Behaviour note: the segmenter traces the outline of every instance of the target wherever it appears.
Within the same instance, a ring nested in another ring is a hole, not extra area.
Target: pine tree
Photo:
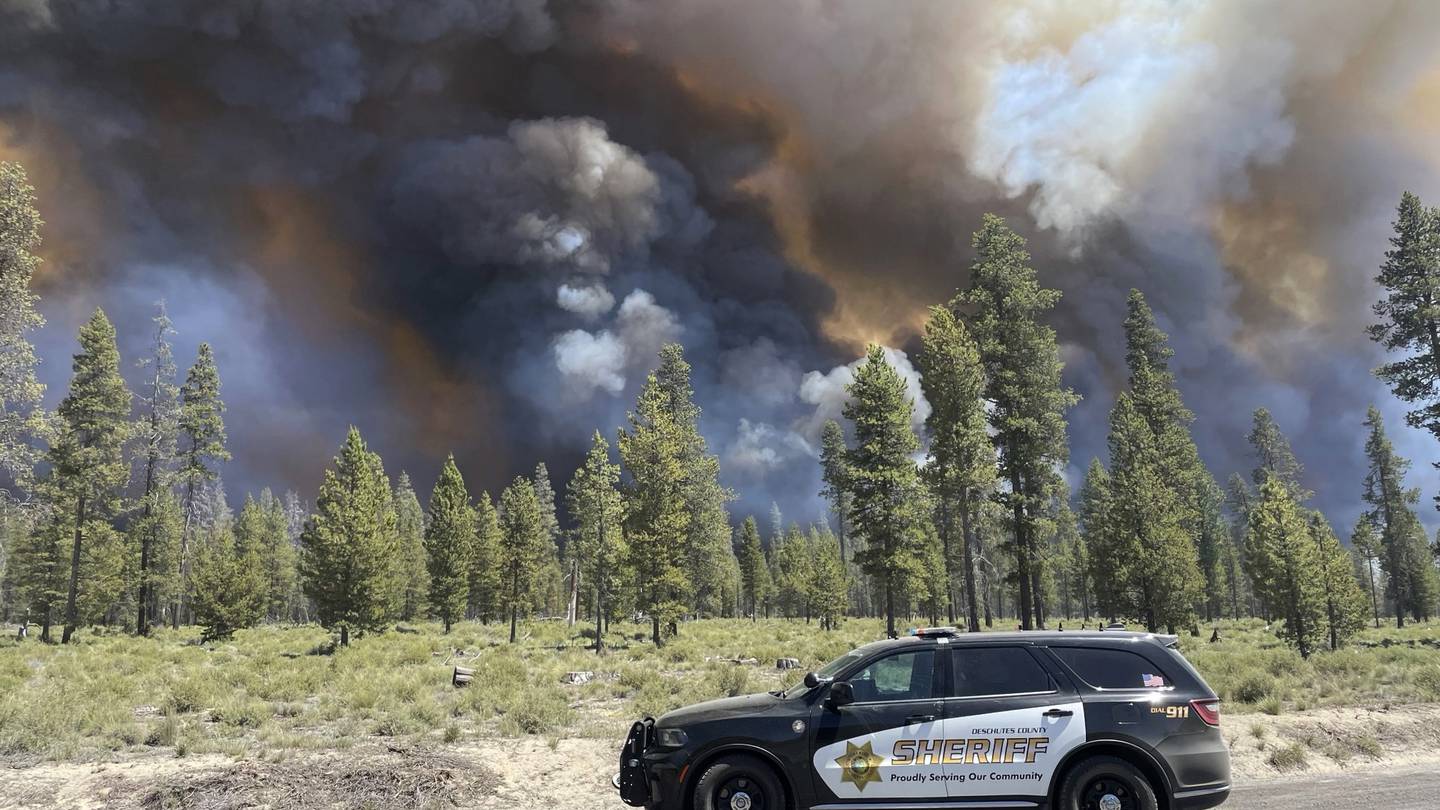
[[[297,552],[291,536],[288,514],[284,503],[267,488],[261,491],[258,506],[263,517],[263,531],[259,548],[266,595],[266,617],[272,621],[280,621],[292,615],[298,582],[297,569]]]
[[[180,599],[173,605],[172,626],[178,628],[189,591],[190,561],[190,543],[193,538],[197,493],[202,485],[216,478],[218,463],[229,460],[223,416],[226,407],[220,397],[220,381],[213,353],[208,343],[200,343],[196,358],[181,389],[181,405],[178,422],[181,437],[180,464],[177,475],[184,494],[182,501],[185,510],[186,528],[182,538],[180,553]]]
[[[39,297],[30,290],[32,278],[41,261],[35,253],[41,242],[40,229],[44,225],[36,208],[34,191],[22,166],[16,163],[0,162],[0,477],[7,478],[21,489],[27,489],[31,483],[35,464],[41,457],[38,441],[46,437],[47,419],[42,403],[45,386],[38,381],[36,370],[39,360],[29,339],[30,334],[44,325],[44,318],[34,309]]]
[[[620,477],[620,466],[611,462],[609,444],[597,429],[592,438],[592,444],[584,462],[567,486],[567,508],[576,525],[570,545],[575,572],[586,585],[594,612],[597,654],[603,652],[604,624],[614,609],[614,597],[619,591],[623,581],[624,539],[622,531],[624,507],[618,488]]]
[[[177,371],[169,338],[174,332],[163,300],[156,302],[151,354],[140,359],[139,365],[146,374],[141,396],[142,416],[136,432],[140,441],[140,462],[143,472],[140,521],[145,530],[134,532],[140,551],[137,575],[137,635],[147,635],[150,629],[153,593],[158,578],[165,577],[168,569],[156,566],[154,561],[157,533],[165,525],[155,519],[160,500],[169,498],[173,464],[176,448],[179,413],[179,389],[175,382]]]
[[[1142,618],[1150,631],[1187,624],[1205,585],[1199,571],[1195,546],[1186,532],[1178,495],[1168,479],[1160,442],[1129,393],[1121,393],[1111,415],[1109,443],[1110,458],[1109,551],[1126,560],[1122,602],[1131,613]]]
[[[850,501],[847,482],[846,452],[847,448],[844,430],[836,420],[826,420],[822,429],[820,457],[823,485],[820,495],[825,498],[836,518],[837,534],[842,560],[848,560],[847,538],[850,520]]]
[[[855,556],[861,568],[882,589],[888,636],[896,636],[898,589],[920,548],[916,503],[920,494],[919,475],[912,457],[919,445],[911,426],[913,407],[903,379],[888,362],[881,346],[870,345],[866,359],[847,388],[850,398],[841,412],[853,425],[854,445],[846,452],[854,534],[862,546]]]
[[[128,433],[131,395],[119,373],[119,357],[113,326],[99,308],[80,331],[81,352],[73,357],[71,387],[58,409],[59,431],[50,451],[52,503],[56,509],[69,509],[73,516],[65,626],[61,643],[69,642],[82,617],[80,611],[81,589],[89,584],[97,594],[106,589],[99,584],[118,576],[105,552],[115,539],[111,522],[118,512],[121,494],[129,476],[123,453]]]
[[[502,493],[499,506],[500,539],[499,556],[503,608],[508,612],[510,621],[510,644],[517,641],[518,616],[525,607],[531,604],[537,576],[546,552],[545,530],[541,507],[535,493],[533,483],[518,476]]]
[[[476,505],[475,542],[469,569],[469,600],[468,615],[486,624],[501,612],[500,545],[500,530],[499,517],[490,494],[486,491],[482,493]]]
[[[22,536],[9,561],[9,576],[17,585],[17,595],[36,615],[41,626],[41,641],[51,641],[51,627],[56,619],[56,612],[63,606],[68,592],[69,572],[69,542],[73,535],[73,514],[63,499],[63,493],[54,485],[54,474],[40,483],[38,507],[32,532]]]
[[[1126,356],[1131,394],[1136,408],[1153,433],[1161,484],[1173,490],[1177,517],[1191,545],[1195,547],[1200,573],[1203,578],[1203,591],[1197,595],[1203,600],[1207,618],[1213,618],[1218,605],[1216,596],[1222,589],[1218,542],[1224,531],[1221,509],[1223,497],[1213,477],[1203,465],[1189,428],[1194,416],[1184,405],[1168,363],[1173,356],[1168,337],[1158,326],[1142,292],[1132,288],[1127,301],[1127,316],[1124,323],[1127,345]]]
[[[1359,573],[1364,579],[1364,585],[1369,595],[1375,629],[1380,627],[1379,587],[1377,583],[1380,555],[1380,540],[1375,530],[1371,517],[1363,515],[1356,523],[1351,535],[1351,544],[1357,558]]]
[[[141,556],[136,561],[136,577],[140,578],[144,591],[137,596],[137,601],[145,606],[144,620],[139,624],[147,634],[152,624],[161,622],[162,605],[168,605],[178,592],[179,560],[179,547],[184,528],[183,510],[174,491],[169,486],[159,488],[142,501],[140,514],[133,519],[127,528],[128,539],[127,544],[131,549],[141,549]]]
[[[776,571],[775,584],[782,612],[786,618],[803,618],[809,621],[813,594],[814,574],[812,568],[812,556],[805,537],[797,525],[792,525],[785,533],[783,541],[771,549]]]
[[[1252,473],[1252,480],[1257,487],[1269,476],[1277,478],[1289,491],[1297,505],[1302,505],[1314,494],[1301,486],[1303,468],[1294,455],[1288,440],[1280,430],[1267,409],[1259,408],[1254,412],[1252,430],[1248,438],[1256,457],[1257,466]]]
[[[757,620],[760,607],[769,597],[772,587],[768,562],[764,551],[756,522],[754,516],[748,516],[742,525],[740,533],[740,550],[738,555],[741,569],[742,587],[745,603],[752,621]]]
[[[692,576],[707,571],[714,556],[709,546],[721,531],[720,542],[728,545],[729,530],[724,508],[725,493],[716,480],[718,469],[698,433],[699,410],[693,402],[689,381],[689,367],[679,346],[671,343],[661,350],[661,366],[647,377],[628,420],[631,426],[619,434],[619,453],[632,482],[628,490],[626,534],[630,555],[630,567],[635,577],[636,607],[650,615],[653,643],[662,644],[662,626],[674,631],[681,615],[695,604],[697,591]]]
[[[932,307],[919,359],[922,386],[933,411],[925,421],[931,437],[930,460],[925,473],[938,507],[937,523],[947,566],[953,562],[952,545],[961,546],[959,561],[964,583],[969,631],[980,631],[974,567],[976,507],[993,487],[995,476],[995,453],[987,432],[983,401],[985,383],[978,350],[963,324],[945,307]],[[950,619],[954,621],[954,605],[950,603]],[[952,531],[958,521],[958,536]]]
[[[1258,499],[1250,511],[1247,543],[1254,572],[1254,583],[1262,598],[1284,621],[1279,633],[1306,658],[1322,643],[1326,619],[1319,548],[1310,533],[1305,516],[1284,480],[1277,475],[1265,475],[1260,485]]]
[[[425,545],[425,516],[407,473],[402,470],[392,495],[396,516],[396,530],[399,546],[399,557],[396,571],[399,581],[399,618],[403,621],[412,621],[424,611],[430,595],[430,584],[428,580],[428,557]],[[463,616],[464,604],[462,600],[461,611],[457,616]]]
[[[831,630],[836,628],[848,605],[849,583],[837,536],[827,528],[811,528],[809,539],[809,549],[811,556],[810,568],[813,578],[810,590],[812,594],[812,610],[824,629]],[[756,538],[758,548],[758,532]]]
[[[1411,506],[1418,500],[1418,491],[1406,487],[1404,479],[1411,463],[1397,454],[1385,433],[1383,420],[1377,409],[1371,406],[1365,424],[1370,432],[1365,446],[1369,467],[1364,483],[1364,500],[1372,506],[1369,516],[1379,530],[1382,553],[1381,564],[1389,585],[1389,596],[1394,607],[1397,627],[1403,627],[1406,612],[1418,621],[1429,616],[1437,594],[1435,569],[1430,561],[1423,530]]]
[[[531,480],[540,508],[542,533],[546,540],[534,593],[534,608],[550,615],[557,615],[563,601],[566,606],[567,624],[571,623],[571,611],[574,607],[568,571],[562,569],[562,546],[563,540],[558,521],[555,495],[546,465],[541,461],[536,467]]]
[[[390,487],[379,455],[369,450],[356,427],[351,426],[332,468],[326,470],[314,510],[302,533],[301,574],[305,594],[315,603],[319,623],[327,629],[339,629],[341,646],[348,646],[351,629],[361,633],[383,629],[394,614],[393,568],[398,549]]]
[[[452,455],[448,456],[433,490],[429,503],[429,524],[423,527],[423,546],[429,582],[429,604],[431,614],[442,622],[445,633],[449,633],[453,623],[463,618],[470,597],[469,581],[475,546],[476,514],[470,503],[467,489]],[[408,480],[402,480],[402,484],[408,487]]]
[[[1230,524],[1230,541],[1224,550],[1232,618],[1238,619],[1241,615],[1240,606],[1243,598],[1249,613],[1253,615],[1253,592],[1245,550],[1245,540],[1248,533],[1249,512],[1253,499],[1249,486],[1241,475],[1233,472],[1227,482],[1226,493],[1226,506],[1229,512]]]
[[[1372,307],[1380,322],[1369,327],[1370,337],[1388,351],[1408,354],[1402,359],[1384,364],[1375,370],[1376,377],[1389,384],[1398,399],[1419,406],[1407,413],[1407,425],[1424,429],[1440,439],[1440,220],[1435,209],[1427,209],[1417,196],[1407,191],[1401,196],[1389,249],[1375,279],[1386,291],[1386,296]]]
[[[1044,605],[1034,603],[1032,566],[1038,552],[1036,524],[1054,468],[1069,459],[1064,412],[1079,400],[1061,381],[1062,364],[1054,331],[1039,320],[1060,301],[1061,292],[1040,287],[1023,239],[1000,218],[987,214],[972,241],[977,255],[971,267],[971,287],[951,303],[952,309],[971,312],[968,320],[985,370],[986,397],[992,405],[987,414],[999,453],[999,475],[1011,485],[1003,497],[1012,514],[1014,529],[1012,551],[1018,585],[1022,628],[1032,629],[1035,617],[1044,615]]]
[[[1331,650],[1336,650],[1350,637],[1364,627],[1367,610],[1366,597],[1354,575],[1352,561],[1326,520],[1318,512],[1312,513],[1309,523],[1309,534],[1316,547],[1319,574],[1317,585],[1323,593],[1325,612],[1325,625]]]
[[[255,626],[265,615],[267,593],[259,543],[263,542],[264,514],[253,500],[248,499],[234,530],[222,525],[199,544],[194,565],[194,584],[193,607],[196,621],[202,628],[202,641],[229,639],[236,630]]]
[[[682,470],[681,489],[684,508],[688,515],[683,543],[689,606],[696,617],[719,609],[719,585],[725,581],[725,572],[734,563],[730,542],[731,531],[727,503],[734,498],[734,494],[719,483],[719,460],[708,451],[707,444],[699,428],[701,410],[694,400],[690,367],[679,344],[668,344],[660,350],[660,363],[654,375],[662,400],[677,429]],[[672,618],[672,630],[678,627]]]
[[[1117,620],[1125,608],[1127,599],[1126,584],[1130,579],[1130,571],[1136,560],[1130,539],[1117,532],[1112,520],[1111,477],[1098,459],[1092,459],[1083,482],[1080,494],[1080,518],[1082,535],[1088,551],[1087,568],[1089,578],[1093,585],[1096,610],[1098,614],[1112,621]]]

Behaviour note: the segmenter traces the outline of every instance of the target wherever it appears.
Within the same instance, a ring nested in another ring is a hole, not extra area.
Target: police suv
[[[1055,808],[1059,810],[1198,810],[1222,804],[1230,792],[1229,755],[1219,730],[1219,700],[1178,650],[1175,636],[1110,631],[1072,632],[961,633],[951,628],[935,628],[853,649],[785,691],[706,702],[635,723],[620,754],[620,771],[613,780],[626,805],[664,810],[917,810],[923,808]]]

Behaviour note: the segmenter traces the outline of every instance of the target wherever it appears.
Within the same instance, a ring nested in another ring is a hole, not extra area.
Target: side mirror
[[[839,707],[853,703],[855,699],[852,685],[847,681],[836,681],[831,684],[828,699],[831,706],[835,707]]]
[[[813,689],[823,684],[829,683],[833,680],[831,678],[818,676],[815,672],[808,672],[804,677],[803,682],[806,688]]]

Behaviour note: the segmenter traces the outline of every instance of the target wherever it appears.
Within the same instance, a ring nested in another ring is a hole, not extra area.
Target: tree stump
[[[800,668],[800,663],[798,659],[792,658],[781,658],[776,660],[776,668],[781,670],[796,669]]]
[[[455,666],[453,670],[452,679],[452,685],[458,688],[468,686],[473,678],[475,670],[470,668]]]

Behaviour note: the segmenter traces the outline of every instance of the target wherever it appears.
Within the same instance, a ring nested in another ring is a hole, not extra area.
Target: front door
[[[1055,768],[1068,752],[1086,741],[1084,706],[1066,677],[1048,667],[1027,645],[983,646],[967,644],[951,646],[951,685],[944,703],[944,780],[950,796],[977,799],[1039,799],[1048,794]]]
[[[936,647],[893,653],[874,661],[849,677],[856,701],[844,706],[832,706],[823,701],[815,710],[811,750],[817,804],[853,804],[861,806],[876,800],[943,798],[947,795],[940,756],[936,755],[942,734],[943,684]]]

